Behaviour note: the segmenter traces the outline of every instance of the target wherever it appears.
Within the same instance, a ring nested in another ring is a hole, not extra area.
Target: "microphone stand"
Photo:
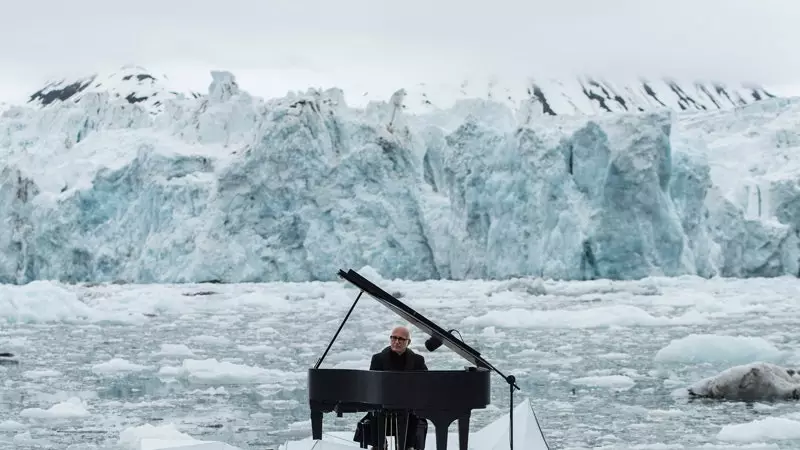
[[[513,415],[514,403],[513,398],[514,390],[519,388],[515,383],[516,379],[513,375],[509,375],[505,378],[509,385],[509,396],[510,394],[509,403],[509,449],[513,450],[514,446],[513,421]]]

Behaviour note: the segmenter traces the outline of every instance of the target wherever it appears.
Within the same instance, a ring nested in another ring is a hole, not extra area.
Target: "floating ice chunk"
[[[166,344],[162,343],[159,351],[153,354],[155,356],[186,356],[190,357],[195,355],[193,350],[190,349],[187,345],[183,344]]]
[[[262,292],[255,292],[251,293],[246,293],[229,299],[226,303],[230,305],[230,308],[244,306],[265,307],[271,310],[282,311],[287,311],[293,307],[292,303],[287,298],[274,295],[266,295]]]
[[[717,439],[726,441],[747,442],[762,442],[766,440],[793,440],[800,439],[800,421],[777,417],[769,417],[762,419],[740,424],[734,424],[723,426],[717,435]]]
[[[703,362],[739,364],[755,361],[778,362],[788,354],[781,351],[768,341],[760,337],[732,336],[709,334],[692,334],[685,337],[673,340],[665,347],[659,350],[655,356],[655,361],[666,362],[694,363]]]
[[[194,440],[190,435],[180,432],[174,424],[167,424],[156,426],[149,424],[145,424],[139,426],[127,428],[120,433],[120,437],[118,443],[123,446],[134,448],[139,445],[140,441],[145,438],[155,438],[177,440]]]
[[[224,337],[211,336],[207,335],[199,335],[188,338],[190,342],[201,344],[205,344],[219,346],[225,346],[230,344],[231,342],[230,340]]]
[[[36,408],[29,408],[23,409],[20,413],[21,417],[47,420],[52,419],[63,419],[82,418],[90,416],[85,404],[82,400],[76,397],[72,397],[65,401],[54,405],[48,409]]]
[[[654,316],[640,308],[628,305],[616,305],[578,310],[529,310],[518,308],[513,308],[502,311],[494,310],[479,316],[471,316],[463,319],[462,323],[466,325],[531,328],[590,328],[616,326],[657,326],[703,324],[709,322],[706,317],[695,312],[689,312],[683,315],[674,317],[660,316]]]
[[[210,387],[206,389],[195,389],[192,393],[202,395],[219,396],[223,396],[228,394],[225,388],[220,386],[221,387]]]
[[[137,372],[151,369],[151,367],[133,363],[127,360],[120,358],[115,358],[103,363],[99,363],[92,366],[92,372],[96,374],[100,374],[104,375],[131,372]]]
[[[18,336],[20,337],[6,338],[0,338],[0,345],[4,351],[11,349],[21,349],[29,347],[28,341],[28,337]]]
[[[274,369],[267,369],[221,361],[213,359],[197,360],[190,359],[184,360],[181,367],[164,367],[159,371],[159,375],[170,375],[185,379],[192,383],[201,384],[264,384],[268,383],[279,384],[287,380],[294,380],[306,377],[304,373],[295,374]]]
[[[594,376],[578,378],[571,381],[572,384],[593,387],[607,388],[617,390],[627,390],[635,386],[635,381],[630,377],[623,375],[609,375],[607,376]]]
[[[57,284],[45,281],[36,281],[22,286],[13,286],[0,284],[0,320],[4,319],[10,323],[75,322],[90,321],[99,319],[100,314],[79,300],[76,294]]]
[[[534,296],[541,295],[545,295],[547,291],[543,281],[541,278],[537,278],[533,279],[529,278],[514,278],[499,283],[487,291],[487,296],[492,296],[493,294],[506,291],[521,292]]]
[[[27,428],[25,424],[12,420],[7,420],[0,422],[0,431],[10,431],[21,430]]]
[[[630,354],[615,352],[610,352],[612,353],[607,353],[599,355],[597,357],[602,359],[611,360],[626,360],[631,358]]]
[[[255,345],[237,345],[237,349],[242,352],[249,353],[267,353],[274,352],[278,350],[275,346],[267,344],[259,344]]]
[[[688,387],[687,391],[691,396],[721,399],[745,401],[755,401],[800,399],[800,377],[794,371],[790,372],[786,368],[768,363],[754,363],[732,367],[716,375],[699,381]]]
[[[54,377],[58,377],[63,376],[61,372],[54,370],[44,369],[46,370],[37,370],[25,371],[23,374],[24,377],[34,379],[49,378]]]
[[[119,403],[118,406],[126,410],[134,410],[144,408],[169,408],[174,407],[174,403],[169,400],[165,399],[158,399],[160,400],[149,401],[135,402],[137,403],[131,402]]]
[[[167,424],[156,426],[148,424],[127,428],[121,432],[118,443],[123,449],[138,450],[160,450],[164,449],[179,450],[235,450],[239,448],[220,442],[199,440],[178,430],[174,424]]]

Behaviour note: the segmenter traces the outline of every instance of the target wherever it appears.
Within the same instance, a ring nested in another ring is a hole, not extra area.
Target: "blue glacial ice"
[[[159,115],[102,92],[88,93],[78,102],[64,102],[43,107],[12,106],[0,116],[0,283],[24,283],[45,278],[70,282],[128,282],[132,283],[290,281],[333,280],[339,268],[371,266],[386,277],[412,280],[535,277],[571,280],[685,275],[742,277],[798,275],[800,259],[800,100],[775,98],[728,110],[683,114],[668,110],[588,115],[519,117],[509,106],[485,100],[465,100],[434,114],[397,114],[390,132],[386,125],[393,112],[390,102],[372,102],[363,108],[347,107],[340,89],[295,93],[264,101],[240,89],[231,73],[215,72],[207,94],[194,98],[170,98]]]

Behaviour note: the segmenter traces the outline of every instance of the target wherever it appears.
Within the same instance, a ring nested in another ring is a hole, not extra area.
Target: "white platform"
[[[213,441],[185,440],[166,439],[145,438],[140,441],[139,450],[242,450],[239,448],[225,443]]]
[[[547,450],[548,448],[538,426],[537,421],[528,399],[524,399],[521,403],[514,408],[514,450]],[[506,414],[496,420],[480,430],[470,433],[469,444],[470,450],[509,450],[509,416]],[[351,450],[359,447],[358,443],[352,440],[354,430],[345,432],[324,432],[322,441],[314,441],[310,437],[302,440],[290,441],[281,446],[278,450]],[[425,450],[436,450],[435,435],[433,427],[429,425],[429,430]],[[458,434],[452,431],[448,438],[448,450],[458,450]],[[390,449],[393,443],[390,438]]]

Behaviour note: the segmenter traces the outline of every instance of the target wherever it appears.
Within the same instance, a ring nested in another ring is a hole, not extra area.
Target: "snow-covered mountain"
[[[525,114],[540,115],[591,114],[611,112],[642,112],[666,108],[678,111],[708,111],[745,105],[763,99],[776,97],[769,90],[761,86],[746,83],[734,85],[717,82],[693,81],[677,81],[669,78],[653,79],[608,80],[590,77],[578,77],[558,80],[529,78],[515,80],[476,76],[457,83],[412,83],[407,86],[397,86],[388,91],[345,92],[345,98],[350,105],[364,106],[367,101],[386,101],[395,89],[404,88],[406,92],[404,107],[407,113],[426,113],[451,108],[460,100],[481,99],[493,101],[514,108],[524,106]],[[199,93],[177,87],[164,75],[157,75],[139,66],[128,65],[115,72],[91,75],[77,79],[52,82],[30,96],[30,105],[44,106],[65,101],[79,102],[88,92],[109,92],[113,98],[122,98],[131,103],[136,103],[155,114],[161,113],[165,99],[180,97],[199,97]]]
[[[162,112],[164,102],[169,99],[189,96],[197,98],[200,94],[192,92],[183,92],[173,87],[165,75],[157,75],[139,66],[127,65],[116,71],[108,73],[97,73],[74,79],[63,79],[47,83],[43,88],[33,93],[29,99],[29,104],[42,107],[63,102],[79,102],[89,94],[101,92],[110,94],[112,98],[123,99],[132,104],[138,104],[152,113],[156,114]]]
[[[532,114],[560,115],[571,114],[592,114],[610,112],[642,112],[665,108],[677,111],[707,111],[735,107],[776,96],[763,87],[750,84],[733,85],[717,82],[703,82],[699,81],[681,82],[667,78],[650,80],[638,79],[623,81],[617,80],[613,81],[590,77],[577,77],[572,79],[550,80],[528,79],[512,82],[493,79],[473,79],[457,85],[433,85],[422,83],[407,88],[408,94],[406,104],[411,110],[424,112],[452,106],[458,99],[479,98],[496,101],[513,108],[528,102]]]
[[[416,115],[394,111],[388,97],[360,108],[349,107],[341,90],[311,91],[264,100],[241,90],[231,73],[213,71],[208,91],[201,96],[177,95],[159,103],[129,100],[126,95],[85,89],[77,100],[10,107],[0,119],[0,282],[20,283],[35,280],[154,282],[301,280],[333,279],[338,268],[372,266],[385,276],[411,279],[537,276],[566,279],[635,278],[651,275],[752,276],[797,275],[800,265],[800,99],[771,98],[732,108],[679,114],[674,108],[587,115],[532,115],[524,103],[516,108],[486,99],[461,100],[451,109]]]

